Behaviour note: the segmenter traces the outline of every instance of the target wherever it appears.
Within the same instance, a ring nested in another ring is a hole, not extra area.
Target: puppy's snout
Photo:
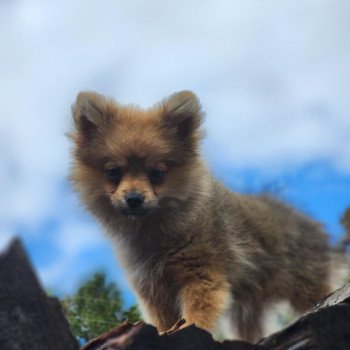
[[[136,192],[130,192],[132,193],[128,193],[125,197],[125,201],[130,209],[137,209],[141,207],[143,205],[145,198],[144,196]]]

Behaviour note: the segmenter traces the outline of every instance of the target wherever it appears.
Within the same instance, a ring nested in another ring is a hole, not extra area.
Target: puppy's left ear
[[[162,121],[166,127],[174,130],[177,136],[181,139],[185,139],[193,134],[200,126],[203,120],[203,115],[200,103],[198,99],[194,93],[190,91],[182,91],[172,95],[164,101],[164,109],[162,117]]]

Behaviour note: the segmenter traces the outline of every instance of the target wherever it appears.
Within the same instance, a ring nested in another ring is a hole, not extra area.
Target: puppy
[[[267,306],[275,301],[288,300],[297,312],[304,312],[317,300],[330,293],[330,249],[321,226],[295,210],[266,195],[257,196],[234,193],[228,190],[210,174],[199,155],[199,145],[203,135],[201,128],[203,113],[198,99],[192,92],[183,91],[174,94],[149,109],[122,105],[113,100],[93,92],[80,92],[72,108],[74,128],[70,135],[74,143],[70,178],[83,203],[102,225],[116,247],[118,256],[136,293],[145,317],[161,331],[167,330],[181,317],[209,331],[213,331],[222,313],[229,313],[240,338],[254,342],[263,335],[262,317]]]

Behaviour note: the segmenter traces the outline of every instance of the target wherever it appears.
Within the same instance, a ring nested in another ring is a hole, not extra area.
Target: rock
[[[22,350],[26,349],[37,350],[75,350],[79,349],[78,343],[70,331],[69,325],[64,316],[63,311],[59,302],[56,298],[47,297],[45,293],[42,289],[35,275],[19,240],[14,240],[6,251],[0,255],[0,346],[1,350]]]

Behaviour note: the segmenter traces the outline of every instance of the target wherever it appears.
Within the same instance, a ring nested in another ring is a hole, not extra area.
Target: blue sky
[[[266,188],[324,223],[334,243],[343,233],[339,218],[346,206],[350,206],[350,105],[349,92],[350,70],[350,3],[346,0],[277,1],[273,0],[209,1],[122,1],[102,0],[98,2],[74,1],[15,0],[0,2],[0,133],[0,193],[0,250],[15,235],[21,236],[44,286],[61,295],[73,292],[80,281],[100,269],[107,271],[109,278],[118,282],[128,303],[134,301],[121,270],[118,266],[111,246],[96,223],[80,206],[66,179],[69,165],[69,143],[63,134],[70,129],[70,107],[78,91],[89,89],[113,96],[122,103],[135,103],[147,107],[175,91],[189,88],[197,93],[207,114],[205,126],[208,135],[203,147],[203,153],[216,176],[236,191],[258,192]]]

